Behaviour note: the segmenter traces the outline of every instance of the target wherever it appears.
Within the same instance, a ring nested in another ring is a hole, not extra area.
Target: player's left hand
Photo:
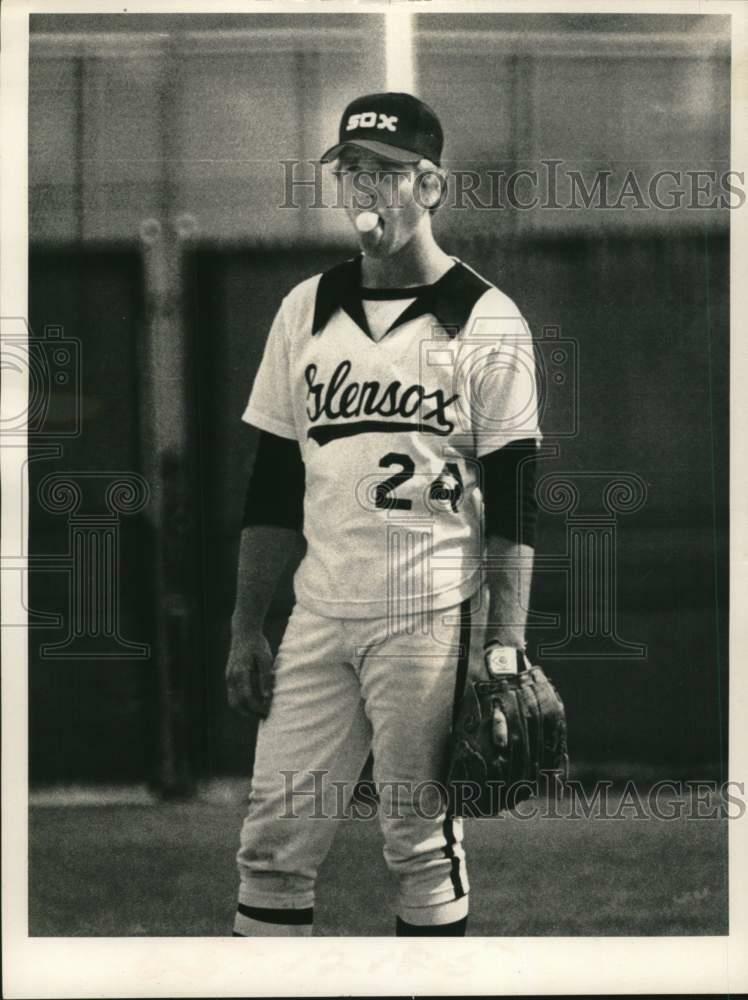
[[[536,792],[540,777],[545,772],[567,777],[569,769],[565,707],[556,689],[540,667],[528,665],[527,669],[514,674],[486,672],[482,680],[468,680],[454,727],[449,750],[447,783],[450,787],[454,815],[481,816],[498,815]]]

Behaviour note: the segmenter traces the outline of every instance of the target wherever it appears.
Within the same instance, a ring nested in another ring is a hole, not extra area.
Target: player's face
[[[363,212],[374,212],[379,220],[377,228],[366,233],[356,232],[363,250],[371,256],[380,257],[388,256],[403,248],[413,237],[428,210],[419,198],[416,186],[416,173],[413,166],[386,160],[366,151],[353,148],[342,151],[332,171],[338,182],[338,205],[342,205],[355,229],[357,217]]]

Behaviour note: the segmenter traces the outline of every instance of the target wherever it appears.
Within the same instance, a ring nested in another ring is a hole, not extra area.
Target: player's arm
[[[526,641],[525,631],[532,579],[537,511],[535,492],[538,442],[534,437],[514,442],[481,457],[486,561],[483,574],[489,593],[488,621],[485,634],[485,643],[494,641],[505,646],[524,648]]]
[[[496,641],[501,645],[523,648],[532,577],[537,513],[535,491],[538,452],[542,436],[539,425],[537,376],[534,346],[528,325],[512,302],[494,295],[487,295],[474,325],[474,337],[485,338],[486,347],[476,350],[469,375],[477,382],[468,381],[468,390],[472,403],[472,420],[477,458],[481,464],[481,491],[483,495],[485,565],[484,578],[490,593],[486,642]]]
[[[273,678],[273,657],[263,631],[266,616],[279,580],[292,555],[299,550],[303,517],[304,469],[298,443],[261,430],[254,464],[248,485],[243,513],[237,576],[236,600],[231,623],[231,646],[226,671],[227,692],[230,706],[242,712],[267,716],[272,696]]]

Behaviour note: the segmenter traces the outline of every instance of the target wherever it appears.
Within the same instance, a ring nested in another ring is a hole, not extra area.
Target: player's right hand
[[[225,674],[226,679],[228,702],[231,708],[245,715],[258,715],[262,718],[266,718],[270,710],[274,681],[274,658],[265,636],[260,631],[232,640],[231,647]]]

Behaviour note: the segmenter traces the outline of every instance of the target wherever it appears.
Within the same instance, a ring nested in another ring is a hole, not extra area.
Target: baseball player
[[[240,880],[235,936],[312,934],[316,878],[370,752],[386,863],[397,876],[396,935],[465,935],[469,894],[462,824],[440,792],[450,731],[466,677],[489,661],[511,671],[522,668],[533,552],[535,463],[540,436],[531,334],[515,304],[484,277],[437,245],[431,219],[445,199],[447,176],[441,165],[443,132],[434,110],[408,93],[377,93],[358,98],[344,110],[337,143],[322,156],[337,178],[339,199],[360,241],[356,256],[295,286],[279,305],[243,418],[260,433],[246,498],[226,688],[232,708],[260,716],[251,789],[237,857]],[[262,632],[273,590],[302,532],[307,549],[294,578],[295,604],[275,659]]]

